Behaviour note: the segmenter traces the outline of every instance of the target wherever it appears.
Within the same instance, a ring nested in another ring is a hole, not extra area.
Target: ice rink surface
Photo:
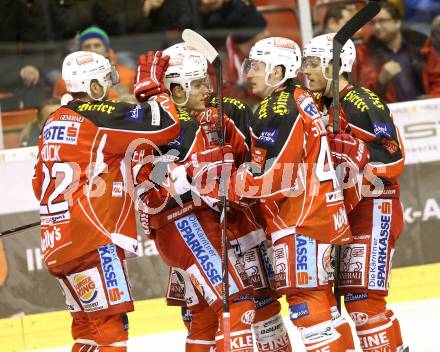
[[[389,304],[389,306],[394,312],[400,321],[404,343],[410,346],[410,352],[440,352],[440,299],[431,299],[427,300],[412,301],[394,304]],[[178,331],[133,337],[129,342],[128,352],[154,351],[167,352],[179,352],[184,351],[184,346],[186,333],[183,329]],[[286,317],[285,322],[288,328],[294,352],[305,352],[305,348],[302,345],[299,334]],[[40,352],[66,352],[70,351],[70,346],[65,346],[67,347],[38,350]],[[358,345],[355,352],[362,352]]]

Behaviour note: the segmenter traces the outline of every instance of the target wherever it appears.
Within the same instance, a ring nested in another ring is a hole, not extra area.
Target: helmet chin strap
[[[103,94],[98,98],[93,97],[91,93],[90,86],[89,87],[87,91],[87,93],[90,98],[95,101],[102,101],[102,99],[106,96],[109,89],[109,85],[108,84],[104,86],[103,87]]]
[[[323,93],[323,95],[328,97],[331,92],[332,83],[332,79],[327,77],[326,72],[325,74],[326,67],[322,67],[322,73],[325,80],[326,80],[326,84],[325,89]]]
[[[182,107],[186,105],[189,99],[189,92],[185,90],[185,100],[183,102],[179,103],[174,99],[173,94],[170,94],[171,99],[175,105],[180,106],[178,107]]]
[[[265,83],[266,87],[264,92],[265,96],[267,96],[273,93],[274,90],[280,86],[286,81],[286,77],[285,77],[281,80],[275,84],[273,84],[269,83],[269,77],[271,73],[272,72],[266,72],[265,77]]]

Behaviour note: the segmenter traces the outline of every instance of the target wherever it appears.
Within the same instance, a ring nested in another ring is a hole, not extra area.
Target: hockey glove
[[[151,96],[159,94],[167,91],[163,83],[163,78],[169,62],[170,56],[163,56],[161,51],[153,52],[155,51],[149,51],[147,55],[143,54],[139,56],[136,80],[134,87],[134,93],[138,101],[141,102],[148,100]]]
[[[205,151],[194,153],[190,156],[190,160],[185,163],[187,174],[191,179],[195,180],[201,177],[202,175],[209,174],[209,177],[213,179],[221,177],[221,172],[224,165],[232,164],[234,162],[233,157],[232,148],[229,144],[221,147],[219,146],[206,149]]]
[[[358,170],[362,170],[368,162],[370,155],[366,145],[362,140],[354,137],[347,133],[342,133],[336,134],[330,133],[328,135],[331,152],[333,161],[335,166],[339,165],[343,163],[348,163],[354,167]]]

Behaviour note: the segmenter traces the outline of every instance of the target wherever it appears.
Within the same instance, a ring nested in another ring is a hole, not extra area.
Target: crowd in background
[[[5,0],[0,2],[0,107],[4,117],[9,112],[31,110],[36,117],[30,118],[25,126],[20,126],[20,136],[18,144],[22,146],[35,145],[41,127],[51,112],[58,106],[66,88],[62,79],[60,69],[64,57],[67,53],[78,50],[94,51],[108,57],[116,67],[120,76],[120,84],[112,89],[110,98],[132,101],[132,86],[135,74],[137,55],[151,49],[163,49],[181,40],[180,33],[184,28],[191,28],[200,32],[214,44],[224,57],[224,84],[225,94],[236,96],[251,103],[253,98],[239,74],[241,62],[255,42],[265,36],[282,33],[274,26],[285,25],[274,16],[286,16],[286,5],[290,5],[293,10],[289,15],[299,17],[294,0],[112,0]],[[390,0],[384,1],[382,10],[369,26],[355,35],[357,50],[357,60],[352,79],[353,83],[363,85],[378,93],[388,102],[407,101],[440,96],[440,0]],[[315,34],[336,32],[366,1],[356,0],[311,0]],[[297,18],[289,28],[284,28],[287,37],[297,40],[301,38]],[[3,126],[3,132],[8,134],[8,127]],[[17,133],[16,127],[9,131]]]

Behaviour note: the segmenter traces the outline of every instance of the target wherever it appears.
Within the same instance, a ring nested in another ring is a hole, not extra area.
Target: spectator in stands
[[[405,21],[409,22],[424,23],[429,24],[433,20],[436,15],[440,13],[440,0],[404,0],[405,17]]]
[[[161,32],[167,30],[181,30],[194,27],[194,15],[196,12],[191,0],[133,0],[129,1],[111,0],[96,0],[100,9],[96,16],[96,23],[103,29],[112,35],[122,35],[138,33],[142,33]],[[122,14],[115,17],[115,13]]]
[[[22,147],[33,146],[38,144],[38,139],[41,129],[48,118],[49,118],[50,114],[60,107],[55,100],[51,99],[43,104],[38,111],[38,115],[31,121],[29,121],[23,129],[20,135],[20,146]]]
[[[262,15],[258,11],[252,1],[234,0],[201,0],[200,5],[201,18],[203,27],[209,29],[224,29],[229,31],[233,31],[237,34],[240,32],[246,35],[246,31],[252,32],[257,28],[266,27],[266,21]]]
[[[338,5],[340,6],[329,7],[324,17],[323,22],[323,33],[321,34],[332,33],[337,32],[353,15],[355,11],[354,7],[343,5],[344,6]]]
[[[355,81],[362,85],[375,91],[385,99],[388,103],[411,100],[428,97],[440,97],[440,57],[435,51],[429,40],[424,34],[402,28],[402,22],[398,8],[394,5],[389,3],[383,3],[381,11],[372,21],[373,27],[373,35],[366,43],[358,48],[358,65],[357,70],[354,74]]]
[[[117,86],[111,88],[109,96],[110,99],[116,99],[127,101],[132,101],[134,98],[132,93],[135,76],[135,71],[131,68],[124,66],[118,64],[116,54],[110,49],[110,41],[107,33],[98,27],[92,26],[80,33],[79,40],[80,50],[94,52],[102,55],[108,58],[115,66],[119,74],[120,82]],[[60,77],[55,84],[53,91],[54,98],[59,99],[67,92],[64,80]]]
[[[438,55],[440,55],[440,15],[437,15],[434,19],[432,23],[432,28],[431,32],[432,44]]]

